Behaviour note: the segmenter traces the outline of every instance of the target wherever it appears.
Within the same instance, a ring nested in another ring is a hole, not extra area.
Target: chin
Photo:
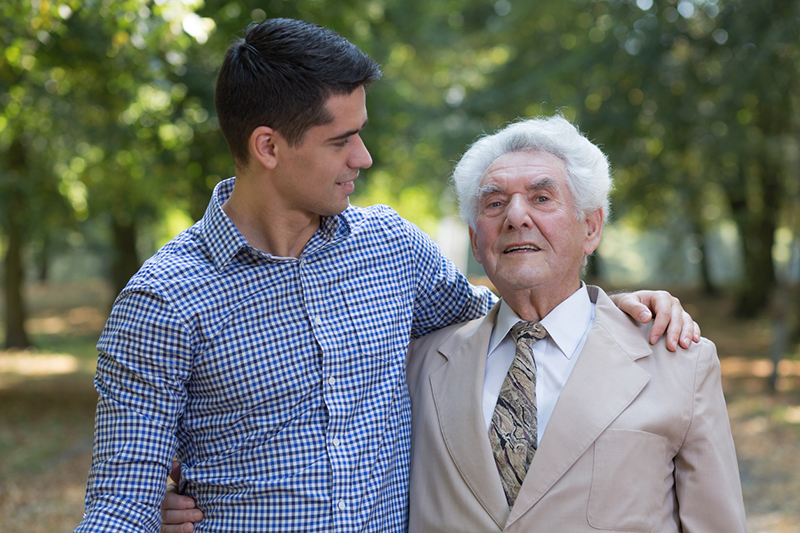
[[[499,288],[501,285],[509,290],[523,290],[532,289],[538,286],[545,285],[547,281],[540,278],[528,275],[524,276],[504,276],[495,276],[493,283]]]
[[[349,199],[344,200],[346,201],[337,204],[328,206],[326,212],[321,213],[322,216],[326,216],[330,217],[339,215],[343,212],[350,206]]]

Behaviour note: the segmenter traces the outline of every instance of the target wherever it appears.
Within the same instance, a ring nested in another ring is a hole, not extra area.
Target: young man
[[[411,408],[404,376],[407,342],[438,328],[484,315],[495,299],[488,290],[472,287],[424,234],[384,205],[363,209],[348,206],[359,170],[372,164],[359,134],[367,122],[365,88],[381,76],[376,64],[348,41],[321,27],[294,20],[275,19],[252,25],[228,51],[217,81],[216,104],[220,125],[235,159],[237,176],[218,184],[204,218],[164,247],[142,267],[119,296],[101,338],[96,387],[99,393],[93,463],[87,488],[86,515],[77,531],[158,531],[166,475],[175,454],[183,464],[181,488],[205,512],[204,531],[404,531],[406,527]],[[659,314],[658,324],[673,318],[669,335],[689,343],[694,325],[669,295],[644,293]],[[631,297],[625,309],[638,315],[647,311]]]

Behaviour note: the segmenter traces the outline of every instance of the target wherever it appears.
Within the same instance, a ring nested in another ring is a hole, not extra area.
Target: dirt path
[[[96,394],[91,384],[91,377],[80,375],[53,379],[22,382],[11,388],[0,391],[0,474],[0,531],[6,533],[46,533],[69,532],[77,526],[82,516],[86,479],[91,460],[92,433]]]

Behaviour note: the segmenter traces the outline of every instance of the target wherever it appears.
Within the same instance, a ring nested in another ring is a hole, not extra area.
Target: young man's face
[[[360,87],[348,95],[333,95],[327,99],[326,108],[334,120],[326,124],[312,127],[306,133],[301,144],[293,147],[288,145],[283,138],[279,138],[279,155],[276,169],[280,177],[276,185],[278,192],[290,210],[298,210],[311,215],[333,216],[345,210],[349,204],[349,196],[354,190],[354,180],[358,177],[360,169],[370,167],[372,163],[371,157],[359,135],[367,120],[364,88]]]

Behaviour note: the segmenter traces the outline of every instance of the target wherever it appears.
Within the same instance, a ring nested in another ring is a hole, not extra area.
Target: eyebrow
[[[488,185],[479,187],[478,192],[478,198],[482,198],[492,194],[499,194],[503,193],[503,189],[498,186],[494,185]]]
[[[535,182],[531,183],[526,187],[528,191],[535,191],[549,188],[556,189],[559,187],[558,182],[552,178],[546,177]],[[502,188],[496,185],[485,185],[478,188],[478,197],[483,198],[492,194],[503,194],[506,192]]]
[[[368,119],[364,121],[364,122],[360,128],[348,131],[341,134],[327,139],[326,142],[330,142],[339,141],[343,140],[353,135],[357,134],[365,128],[368,122]]]
[[[559,186],[557,181],[552,178],[547,177],[542,179],[528,185],[527,189],[531,191],[536,190],[546,189],[547,188],[558,189]]]

